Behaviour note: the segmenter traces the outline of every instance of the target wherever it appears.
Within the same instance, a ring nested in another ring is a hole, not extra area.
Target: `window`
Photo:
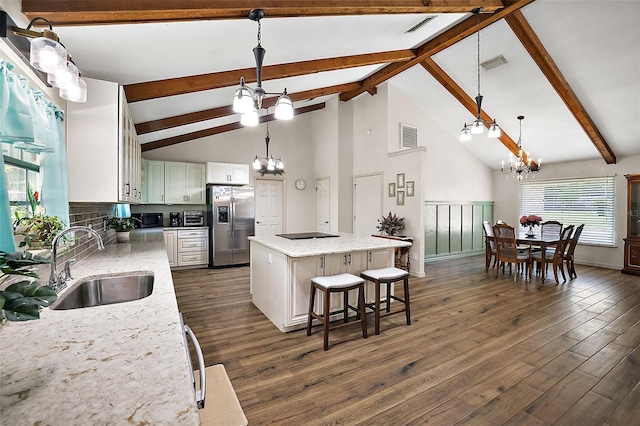
[[[615,180],[613,176],[603,177],[530,182],[520,182],[520,215],[531,214],[541,215],[544,221],[555,220],[562,222],[564,226],[586,224],[579,240],[581,244],[589,244],[611,246],[615,246]]]
[[[40,191],[41,184],[40,165],[40,155],[17,149],[11,145],[1,143],[4,162],[4,171],[7,182],[8,195],[12,211],[18,206],[27,204],[27,185],[34,191]]]

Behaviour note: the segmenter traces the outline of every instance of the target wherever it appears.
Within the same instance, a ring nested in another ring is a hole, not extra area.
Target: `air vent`
[[[490,70],[501,66],[507,63],[507,61],[504,57],[504,56],[501,55],[499,56],[491,59],[481,63],[480,65],[486,70]]]
[[[401,134],[401,148],[417,148],[417,128],[400,122]]]
[[[415,31],[436,17],[435,16],[431,16],[427,17],[409,29],[404,32],[406,33],[410,33]]]

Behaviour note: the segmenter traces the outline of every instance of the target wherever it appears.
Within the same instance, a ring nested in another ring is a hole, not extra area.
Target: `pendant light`
[[[522,121],[525,117],[521,115],[516,118],[519,120],[519,126],[520,130],[517,144],[519,149],[518,157],[514,159],[512,155],[509,156],[509,164],[508,169],[505,169],[505,162],[502,160],[501,172],[506,175],[511,175],[519,180],[527,179],[530,176],[535,177],[535,172],[540,170],[541,164],[541,159],[538,160],[537,166],[534,170],[532,166],[532,161],[529,152],[526,152],[526,158],[525,158],[521,140],[522,128]]]
[[[472,139],[472,135],[484,133],[485,126],[489,125],[488,138],[496,138],[501,135],[501,131],[495,120],[490,123],[486,123],[481,116],[481,106],[483,98],[480,89],[480,14],[483,8],[476,8],[471,11],[477,16],[477,78],[478,94],[475,99],[477,107],[477,114],[476,119],[470,124],[465,123],[459,137],[459,141],[469,141]]]
[[[250,126],[254,126],[258,124],[258,112],[262,107],[263,98],[267,95],[280,95],[275,106],[275,118],[281,120],[289,120],[293,118],[293,105],[291,99],[288,97],[286,87],[282,93],[270,93],[265,91],[262,87],[262,67],[263,61],[266,51],[261,45],[261,25],[260,20],[265,16],[264,9],[254,9],[249,12],[248,18],[258,23],[257,44],[253,51],[256,64],[257,88],[253,89],[246,85],[243,77],[241,77],[240,86],[235,92],[232,107],[234,112],[242,114],[240,122],[244,125]],[[248,113],[249,117],[245,117]]]

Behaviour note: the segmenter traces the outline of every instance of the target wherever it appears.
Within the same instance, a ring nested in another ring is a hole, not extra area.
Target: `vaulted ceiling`
[[[524,115],[521,144],[537,159],[553,162],[599,158],[611,165],[617,156],[640,155],[640,1],[486,0],[402,0],[362,0],[314,2],[281,0],[253,3],[241,0],[213,1],[200,0],[137,2],[126,0],[22,0],[22,10],[28,19],[39,16],[49,19],[84,76],[123,83],[144,151],[242,128],[230,105],[241,76],[250,84],[257,80],[252,50],[256,43],[257,24],[246,18],[250,9],[261,6],[266,15],[262,22],[262,46],[267,49],[262,76],[266,90],[277,93],[286,87],[299,115],[322,108],[325,101],[334,95],[346,103],[358,96],[375,96],[377,86],[389,81],[453,136],[476,115],[477,73],[477,30],[479,24],[482,62],[502,55],[508,63],[498,68],[481,71],[484,120],[496,119],[503,129],[500,141],[479,139],[466,143],[469,150],[494,169],[511,152],[516,153],[519,133],[517,115]],[[479,18],[470,11],[476,7],[483,7]],[[264,113],[263,121],[272,119],[272,110]]]

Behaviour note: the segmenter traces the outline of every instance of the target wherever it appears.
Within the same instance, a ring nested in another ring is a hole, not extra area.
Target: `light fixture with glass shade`
[[[64,99],[75,102],[86,102],[87,92],[86,82],[80,77],[80,72],[56,34],[52,29],[51,21],[41,17],[36,17],[30,21],[26,29],[18,28],[5,11],[0,11],[0,34],[12,48],[25,58],[29,56],[29,62],[33,68],[47,74],[45,82],[49,85],[60,89],[60,96]],[[49,28],[39,32],[31,29],[35,22],[40,20],[46,22]],[[28,44],[21,42],[21,36],[30,40]]]
[[[263,61],[266,51],[261,45],[261,25],[260,20],[265,16],[264,9],[254,9],[249,12],[248,18],[258,23],[257,39],[258,43],[253,51],[256,64],[257,88],[253,89],[246,85],[243,77],[241,77],[240,86],[235,92],[232,107],[234,112],[242,114],[240,122],[244,125],[249,126],[254,126],[258,124],[258,112],[262,107],[262,103],[266,95],[280,95],[275,106],[275,118],[281,120],[289,120],[293,118],[293,105],[291,100],[287,94],[286,87],[282,93],[270,93],[265,91],[262,86],[262,67]],[[249,114],[249,118],[244,116]]]
[[[284,173],[284,164],[280,157],[276,160],[273,156],[269,156],[269,149],[270,137],[268,125],[267,121],[267,127],[265,139],[266,147],[266,157],[259,157],[256,155],[252,163],[254,170],[258,172],[263,176],[266,174],[280,175]]]
[[[485,126],[490,127],[487,136],[490,138],[496,138],[501,136],[501,130],[494,119],[490,124],[484,121],[481,116],[481,106],[483,98],[480,91],[480,14],[483,8],[476,8],[471,11],[477,16],[478,27],[477,32],[477,78],[478,94],[475,99],[477,107],[477,114],[476,119],[470,124],[465,123],[459,137],[459,141],[470,141],[473,135],[484,133]]]
[[[537,165],[533,165],[529,152],[526,152],[526,157],[521,145],[522,121],[525,117],[521,115],[517,117],[520,129],[517,145],[519,149],[518,157],[514,159],[513,155],[510,153],[508,169],[505,169],[505,162],[502,160],[501,172],[506,175],[511,175],[519,180],[527,179],[530,176],[535,177],[535,172],[540,170],[541,166],[541,159],[538,160]]]

